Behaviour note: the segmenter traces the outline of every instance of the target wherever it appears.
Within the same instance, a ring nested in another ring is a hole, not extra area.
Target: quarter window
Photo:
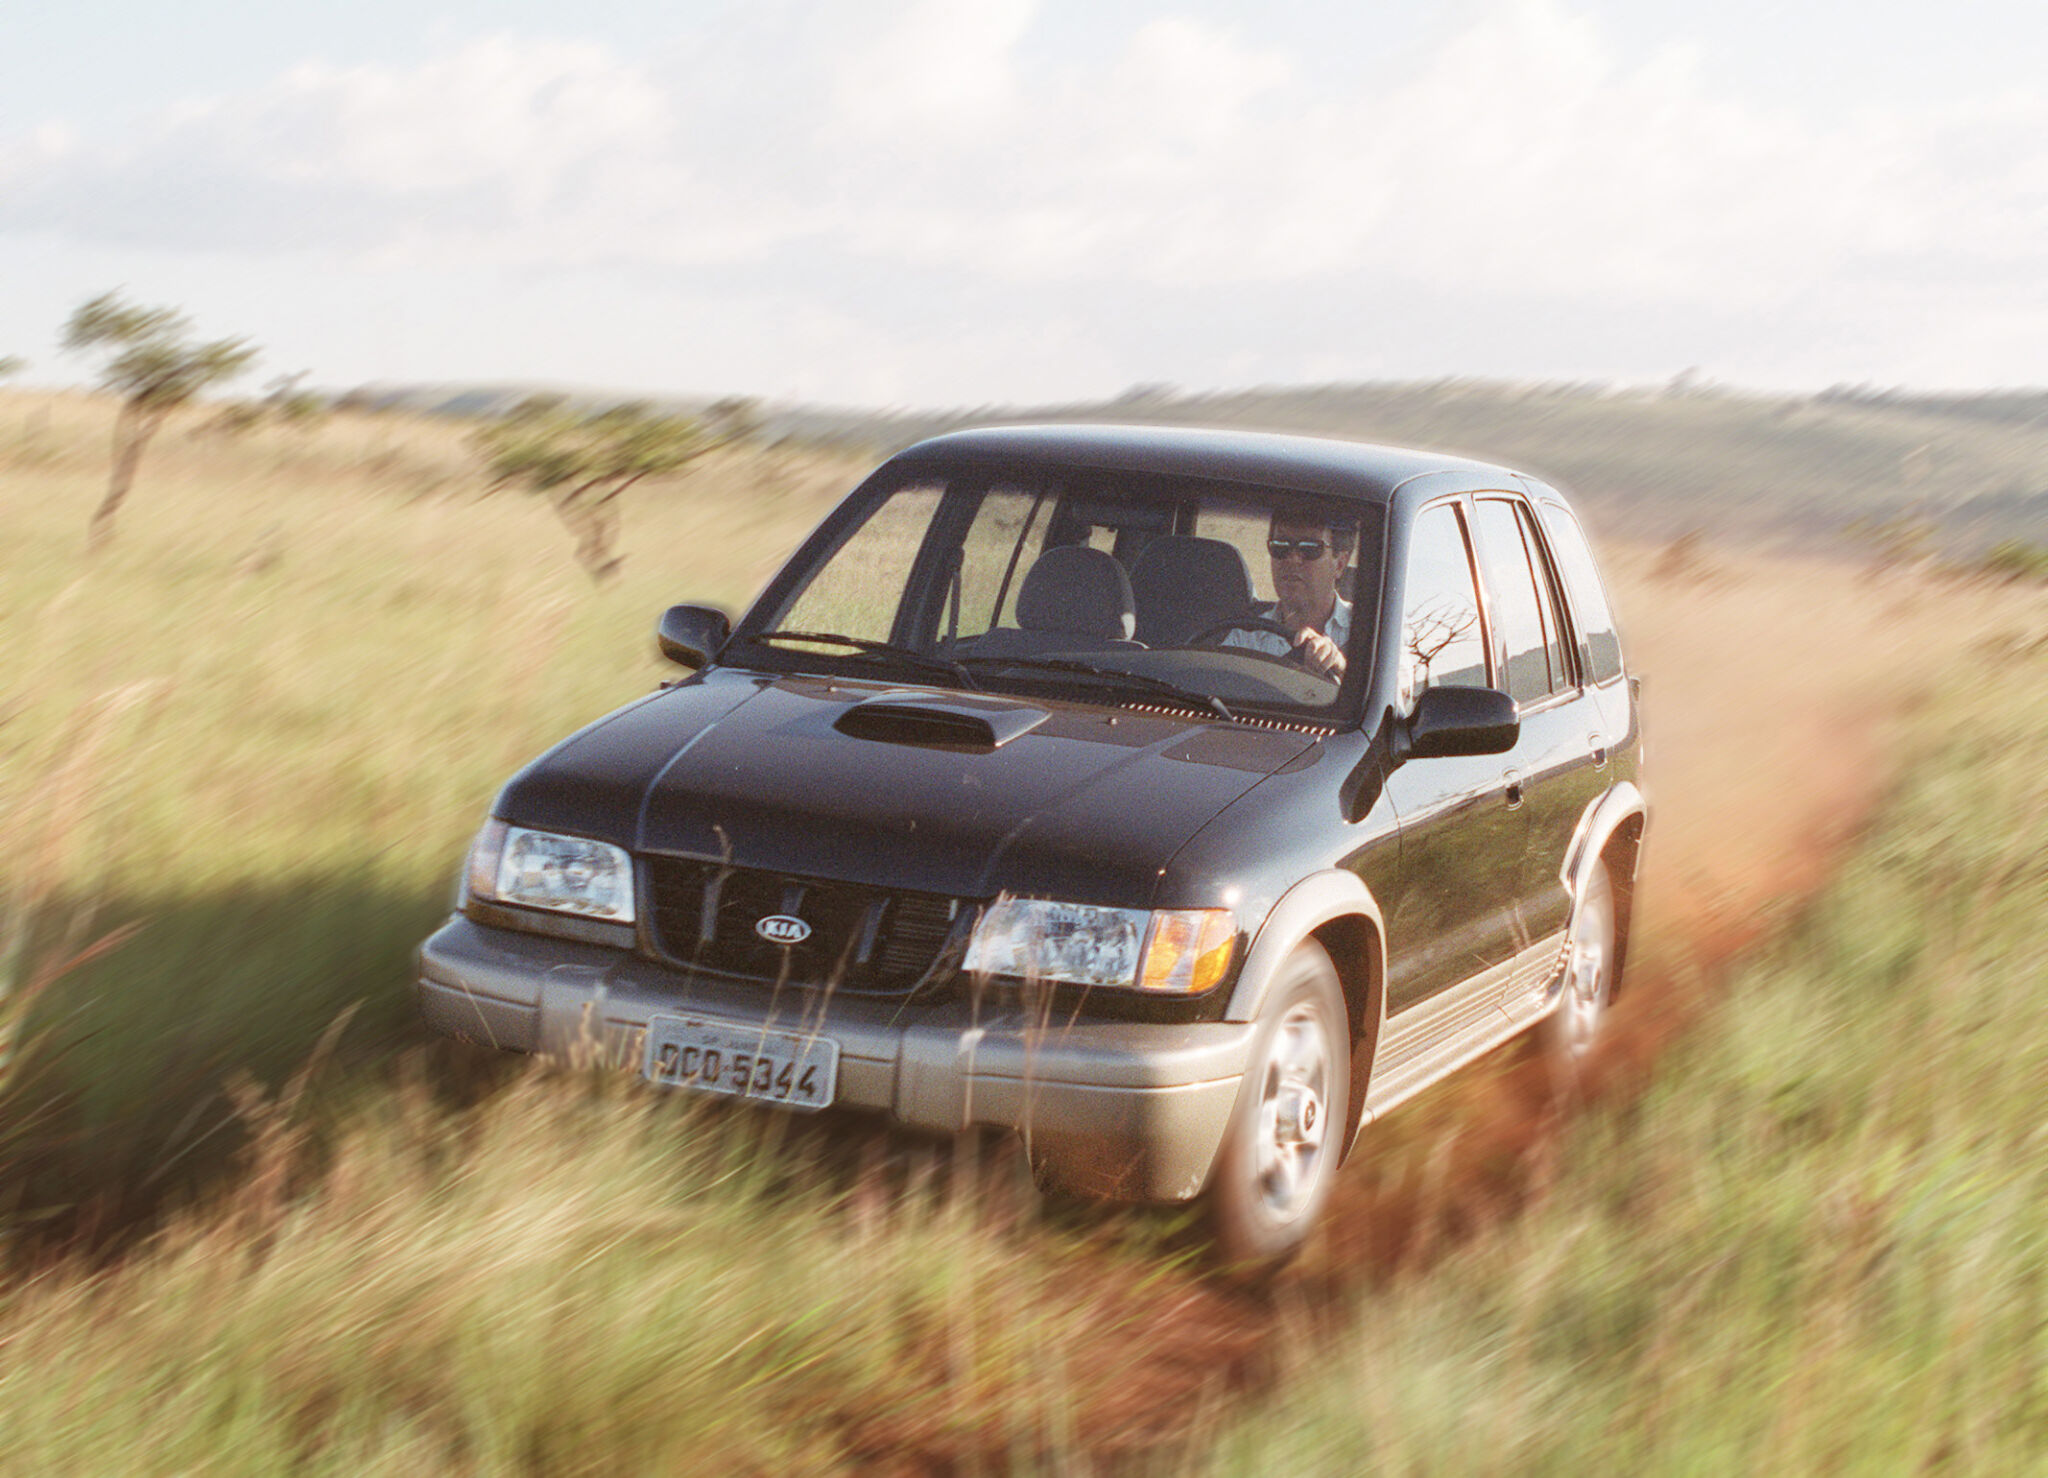
[[[1601,683],[1619,676],[1622,671],[1621,653],[1615,626],[1590,547],[1576,518],[1561,505],[1547,501],[1540,504],[1543,522],[1559,561],[1580,634],[1582,655],[1590,682]]]

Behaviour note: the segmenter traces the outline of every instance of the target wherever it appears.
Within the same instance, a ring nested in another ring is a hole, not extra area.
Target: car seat
[[[1135,611],[1130,579],[1120,563],[1108,553],[1078,544],[1047,548],[1030,567],[1020,588],[1016,607],[1018,628],[994,628],[973,645],[975,655],[1018,655],[1110,645],[1134,645]]]
[[[1232,544],[1212,538],[1170,535],[1153,539],[1137,559],[1129,577],[1135,603],[1137,639],[1149,646],[1183,646],[1196,634],[1234,616],[1255,613],[1253,585],[1243,554]]]

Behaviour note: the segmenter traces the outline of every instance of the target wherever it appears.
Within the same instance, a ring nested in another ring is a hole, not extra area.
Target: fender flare
[[[1647,825],[1648,804],[1639,787],[1632,781],[1623,780],[1613,786],[1585,808],[1575,829],[1560,869],[1560,881],[1574,899],[1578,897],[1588,869],[1622,825],[1632,818],[1640,818]],[[1633,884],[1640,857],[1640,848],[1631,860],[1630,876],[1624,882]]]
[[[1276,971],[1289,952],[1313,930],[1334,919],[1356,914],[1367,919],[1382,942],[1385,936],[1383,915],[1377,901],[1358,876],[1340,869],[1323,869],[1302,879],[1289,888],[1272,907],[1257,930],[1222,1017],[1243,1023],[1256,1020]]]
[[[1257,1020],[1273,978],[1290,952],[1316,929],[1339,919],[1361,920],[1369,928],[1373,957],[1365,961],[1367,999],[1359,1005],[1351,1058],[1353,1073],[1339,1158],[1347,1158],[1361,1130],[1371,1068],[1385,1029],[1385,920],[1375,896],[1355,874],[1339,869],[1327,869],[1310,875],[1290,887],[1270,910],[1255,935],[1224,1013],[1227,1020],[1248,1022]]]
[[[1641,859],[1641,828],[1647,828],[1649,804],[1634,781],[1621,781],[1591,803],[1581,817],[1560,870],[1560,879],[1574,902],[1572,928],[1576,928],[1576,901],[1581,897],[1590,867],[1600,858],[1618,831],[1633,819],[1639,826],[1637,839],[1629,853],[1628,877],[1613,879],[1624,892],[1622,911],[1617,921],[1615,988],[1618,993],[1625,978],[1632,910],[1631,902]]]

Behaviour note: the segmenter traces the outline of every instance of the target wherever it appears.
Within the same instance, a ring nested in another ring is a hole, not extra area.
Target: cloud
[[[1242,30],[1189,15],[1155,15],[1089,55],[1036,49],[1032,0],[756,1],[631,58],[592,42],[499,35],[411,66],[300,67],[251,92],[192,101],[129,133],[75,126],[0,140],[0,233],[57,235],[81,244],[239,254],[318,252],[357,269],[634,269],[656,274],[785,273],[773,300],[853,324],[878,272],[962,304],[1144,301],[1229,324],[1232,304],[1267,303],[1318,317],[1317,302],[1358,304],[1405,292],[1428,304],[1483,303],[1557,315],[1561,305],[1714,324],[1745,316],[1767,335],[1774,315],[1861,336],[1859,312],[1952,317],[1926,339],[1947,357],[2001,312],[2037,322],[2048,261],[2048,98],[2038,89],[1954,105],[1827,115],[1735,97],[1684,46],[1625,56],[1595,22],[1557,0],[1501,0],[1396,71],[1369,58],[1346,86]],[[1112,363],[1081,317],[1061,315],[1024,346],[1037,363],[1068,353]],[[1304,362],[1343,358],[1343,344],[1302,343]],[[1808,363],[1789,346],[1771,363]]]
[[[1030,0],[981,0],[969,5],[953,0],[916,0],[896,8],[876,32],[848,49],[832,90],[834,121],[860,141],[926,146],[933,138],[971,136],[996,123],[1014,107],[1017,84],[1012,57],[1037,8]]]
[[[548,224],[599,202],[612,211],[673,174],[679,162],[668,144],[669,101],[640,71],[591,44],[499,37],[412,68],[300,66],[255,93],[185,102],[131,135],[105,140],[47,131],[0,150],[0,228],[58,230],[91,241],[260,252],[319,244],[346,251],[471,250],[493,238],[549,237]]]

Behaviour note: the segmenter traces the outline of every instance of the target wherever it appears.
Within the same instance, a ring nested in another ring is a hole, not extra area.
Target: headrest
[[[1025,577],[1018,596],[1017,619],[1022,629],[1073,633],[1104,640],[1129,640],[1136,625],[1130,580],[1119,562],[1109,553],[1079,545],[1051,547],[1038,557]]]
[[[1254,601],[1252,581],[1244,557],[1234,545],[1218,539],[1169,535],[1155,538],[1143,549],[1129,575],[1138,616],[1137,638],[1149,645],[1178,645],[1206,627],[1234,615],[1250,612]]]

